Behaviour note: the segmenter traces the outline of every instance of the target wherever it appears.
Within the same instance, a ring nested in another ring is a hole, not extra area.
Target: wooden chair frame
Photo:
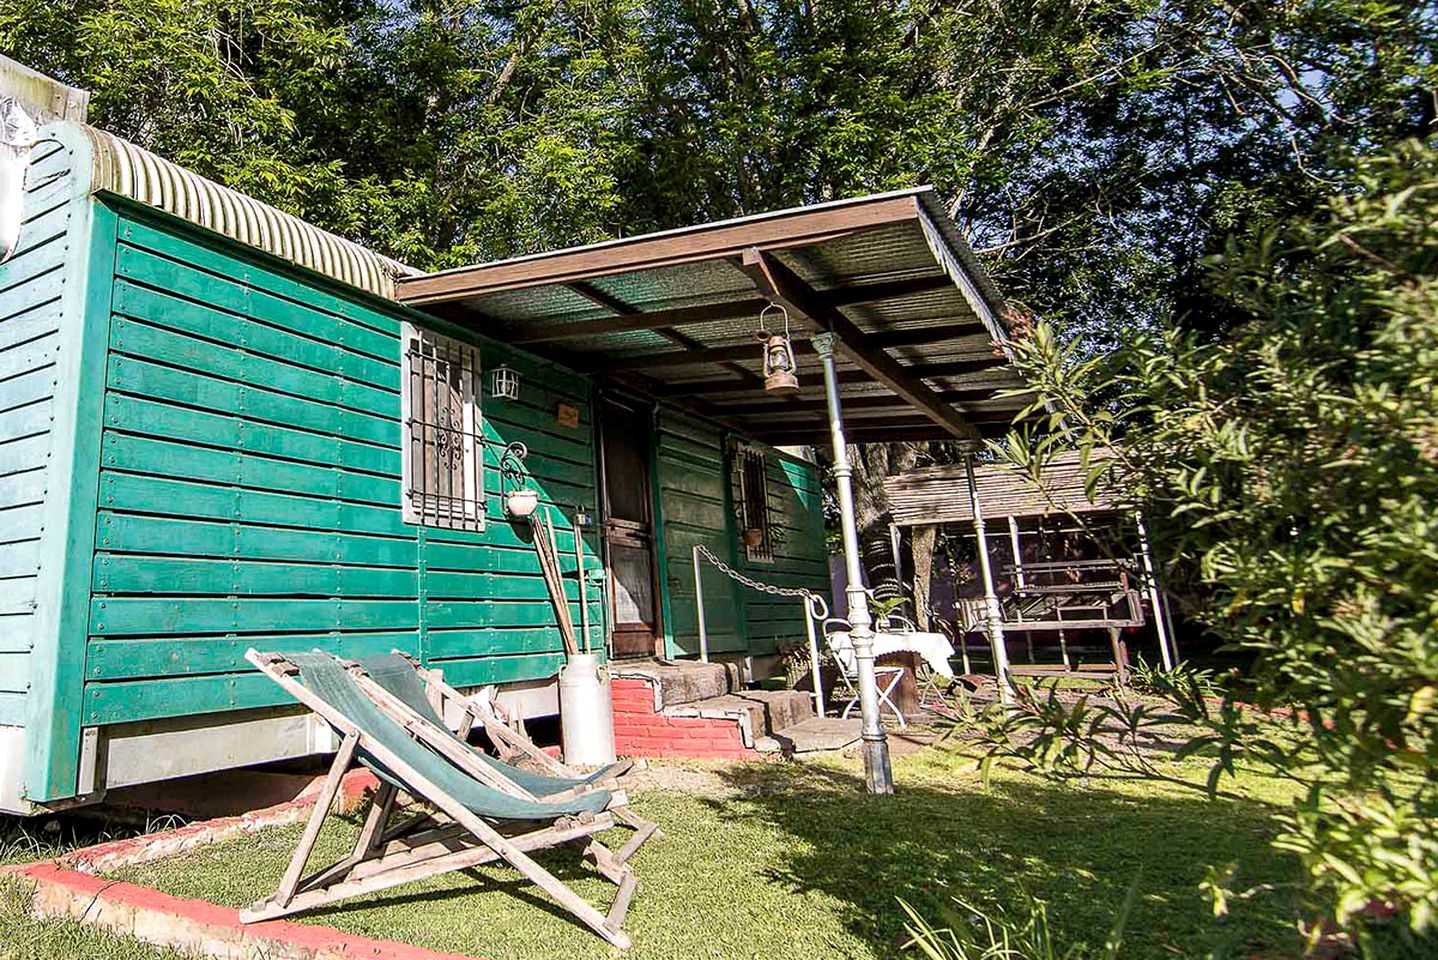
[[[333,727],[343,738],[297,847],[275,893],[239,913],[242,922],[253,922],[287,915],[417,880],[503,859],[606,941],[622,949],[631,943],[622,925],[639,882],[627,860],[650,834],[639,834],[616,854],[592,836],[617,824],[616,808],[625,809],[628,800],[622,791],[612,792],[609,806],[601,813],[560,817],[536,830],[534,821],[515,821],[481,817],[468,809],[294,678],[299,668],[281,655],[249,649],[245,659]],[[424,811],[396,824],[399,790],[381,782],[351,855],[307,876],[303,874],[325,820],[357,751],[362,749],[393,773],[418,800],[432,805],[437,812]],[[531,796],[391,695],[351,665],[352,675],[377,706],[410,734],[489,787],[523,799]],[[600,912],[527,855],[529,851],[574,844],[618,890],[607,915]],[[602,785],[595,784],[542,799],[555,801]]]

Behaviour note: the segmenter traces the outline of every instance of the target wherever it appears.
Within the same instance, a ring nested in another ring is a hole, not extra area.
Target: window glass
[[[761,451],[750,448],[740,448],[736,454],[740,485],[741,538],[748,559],[752,561],[771,561],[773,557],[773,542],[768,501],[768,483],[766,459]]]
[[[483,528],[482,437],[478,405],[479,379],[478,350],[474,346],[407,324],[404,330],[403,426],[404,430],[404,512],[406,521],[435,527],[475,530]]]

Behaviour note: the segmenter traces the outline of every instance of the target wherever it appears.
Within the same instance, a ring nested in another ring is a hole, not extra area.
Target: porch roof
[[[467,267],[397,281],[397,300],[698,413],[777,446],[823,443],[828,435],[821,367],[806,334],[828,330],[837,335],[836,356],[846,431],[851,442],[939,439],[973,440],[1002,433],[1025,402],[1019,397],[998,398],[997,391],[1023,385],[1010,361],[1004,303],[931,189],[919,188],[769,213]],[[771,300],[784,306],[790,314],[801,392],[788,398],[764,394],[760,346],[753,340],[760,312]]]
[[[1085,459],[1081,451],[1069,450],[1058,453],[1044,466],[1039,484],[1030,475],[1003,462],[975,466],[974,476],[982,513],[986,520],[1043,517],[1052,515],[1110,513],[1129,509],[1133,503],[1112,473],[1104,472],[1098,482],[1090,484],[1090,474],[1114,458],[1106,449]],[[918,469],[883,480],[893,524],[904,526],[973,522],[973,511],[964,465],[950,464]]]

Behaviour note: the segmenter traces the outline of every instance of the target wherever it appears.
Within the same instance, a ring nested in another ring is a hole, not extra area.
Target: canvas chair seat
[[[476,750],[451,730],[435,709],[426,694],[424,681],[413,663],[405,657],[397,654],[384,654],[362,658],[357,662],[360,668],[379,685],[402,701],[417,714],[470,750],[477,757],[536,796],[544,796],[588,786],[612,777],[630,765],[626,763],[616,763],[579,777],[552,776],[528,770],[492,757],[480,750]]]
[[[605,809],[611,798],[607,790],[595,790],[579,794],[560,802],[533,802],[515,798],[476,781],[445,758],[417,740],[380,709],[357,685],[354,678],[338,660],[326,653],[287,654],[285,658],[300,668],[299,680],[367,734],[388,747],[426,778],[480,817],[519,820],[548,820],[584,813],[597,813]],[[404,781],[390,772],[361,746],[355,757],[384,781],[407,792],[414,793]],[[546,796],[566,790],[568,786],[546,783],[542,793]],[[524,772],[504,764],[506,775]],[[430,715],[434,715],[421,690],[421,697]],[[476,757],[501,765],[476,751]],[[447,731],[442,723],[436,725]]]

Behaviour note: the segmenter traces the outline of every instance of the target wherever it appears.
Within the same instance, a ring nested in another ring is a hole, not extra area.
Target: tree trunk
[[[923,631],[930,630],[930,589],[934,555],[937,538],[937,527],[933,525],[925,525],[912,528],[911,547],[913,562],[913,590],[914,610],[916,626]]]
[[[888,526],[889,510],[883,487],[884,479],[913,468],[927,449],[927,443],[890,443],[850,446],[857,525],[863,561],[871,587],[884,583],[900,583],[901,571],[895,569]]]

